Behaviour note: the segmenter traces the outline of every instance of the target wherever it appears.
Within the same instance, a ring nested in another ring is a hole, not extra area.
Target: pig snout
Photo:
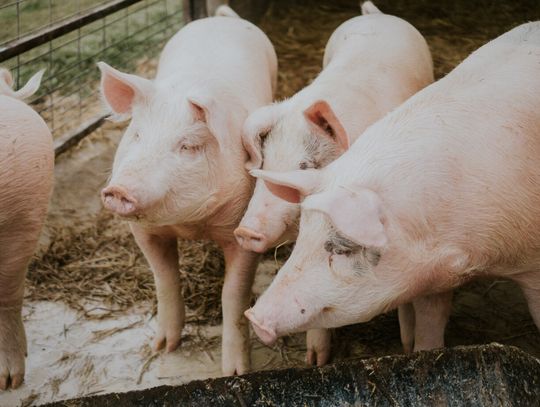
[[[138,202],[123,186],[112,185],[105,188],[101,191],[101,195],[102,201],[106,209],[119,215],[124,216],[133,215],[138,209]]]
[[[268,248],[268,241],[267,237],[263,234],[257,232],[248,227],[243,226],[239,226],[234,232],[234,234],[238,243],[243,249],[259,253],[265,252]]]
[[[278,336],[277,336],[276,332],[272,327],[266,326],[257,319],[252,309],[248,309],[244,314],[251,323],[254,330],[256,334],[264,344],[268,346],[272,346],[276,341]]]

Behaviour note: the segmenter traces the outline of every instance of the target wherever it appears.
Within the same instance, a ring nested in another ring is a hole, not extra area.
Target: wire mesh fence
[[[99,72],[95,63],[101,59],[121,70],[133,71],[147,60],[157,56],[163,43],[183,25],[183,0],[118,0],[114,1],[78,0],[0,0],[0,65],[12,71],[16,87],[22,86],[37,70],[46,69],[40,90],[29,101],[47,122],[56,140],[69,134],[75,134],[95,127],[103,118],[103,107],[99,99]]]

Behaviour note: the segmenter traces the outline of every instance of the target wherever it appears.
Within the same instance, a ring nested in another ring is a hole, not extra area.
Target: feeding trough
[[[517,348],[491,344],[482,346],[452,348],[418,353],[407,356],[391,356],[343,362],[320,368],[289,369],[258,372],[236,377],[229,377],[196,381],[180,386],[162,386],[140,391],[110,394],[63,401],[46,405],[50,407],[197,406],[367,406],[540,406],[540,361]]]

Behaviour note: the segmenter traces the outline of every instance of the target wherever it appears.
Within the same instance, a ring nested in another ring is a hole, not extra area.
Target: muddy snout
[[[268,248],[268,241],[267,237],[263,234],[255,231],[250,228],[242,226],[239,226],[234,232],[234,234],[238,243],[243,249],[259,253],[264,253]]]
[[[138,202],[124,187],[116,185],[109,185],[101,191],[101,197],[104,207],[108,210],[122,216],[129,216],[135,214],[138,209]]]

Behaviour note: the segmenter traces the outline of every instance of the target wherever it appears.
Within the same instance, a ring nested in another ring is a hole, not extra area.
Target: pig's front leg
[[[225,277],[222,295],[223,323],[222,348],[222,370],[224,375],[242,374],[247,372],[250,366],[249,324],[243,313],[249,308],[253,281],[260,255],[243,249],[234,242],[223,247],[226,265]]]
[[[173,351],[179,346],[185,319],[185,307],[181,289],[180,276],[178,268],[178,258],[177,239],[151,234],[135,224],[131,224],[131,229],[136,241],[146,258],[153,272],[157,294],[158,310],[157,316],[158,322],[157,334],[153,342],[153,349],[157,351],[165,347],[168,352]]]
[[[428,350],[440,348],[444,347],[444,337],[446,325],[450,315],[452,303],[452,291],[416,298],[413,302],[415,313],[415,330],[414,351]]]
[[[415,327],[415,309],[412,303],[406,303],[398,306],[398,316],[400,331],[400,337],[404,352],[408,354],[412,352],[414,347]]]
[[[329,362],[331,347],[331,330],[327,329],[312,329],[306,332],[306,348],[307,346],[306,360],[307,364],[312,365],[322,366]]]

